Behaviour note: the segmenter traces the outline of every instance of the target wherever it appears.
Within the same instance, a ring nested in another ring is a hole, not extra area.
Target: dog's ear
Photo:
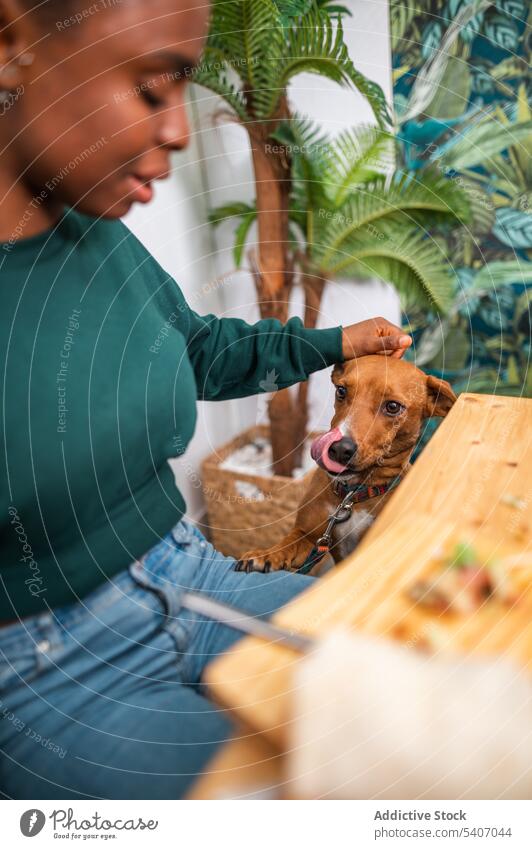
[[[426,380],[427,396],[424,413],[425,417],[445,417],[457,399],[455,394],[447,381],[437,378],[431,375],[427,375]]]
[[[331,379],[333,383],[344,373],[345,367],[345,363],[336,363],[331,374]]]

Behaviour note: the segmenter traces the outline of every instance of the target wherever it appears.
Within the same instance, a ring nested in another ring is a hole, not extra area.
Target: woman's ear
[[[426,378],[427,398],[425,404],[424,417],[445,417],[457,399],[450,385],[447,381],[439,379],[427,374]]]
[[[28,58],[34,55],[26,52],[28,42],[27,37],[24,11],[16,0],[0,0],[0,91],[13,91],[23,83],[25,76],[25,66],[31,63]]]

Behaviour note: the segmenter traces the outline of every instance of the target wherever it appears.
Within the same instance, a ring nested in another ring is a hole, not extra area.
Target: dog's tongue
[[[328,471],[334,473],[339,473],[345,471],[347,467],[336,462],[329,457],[328,452],[331,445],[341,439],[343,435],[338,427],[314,439],[311,445],[311,455],[317,464]]]

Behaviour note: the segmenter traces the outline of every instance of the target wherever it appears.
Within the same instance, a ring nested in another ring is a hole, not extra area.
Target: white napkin
[[[430,658],[390,642],[339,631],[328,636],[319,647],[299,664],[292,695],[295,717],[287,762],[294,796],[310,798],[469,799],[532,798],[532,684],[528,676],[512,663],[496,658],[482,661],[461,657],[450,659]]]

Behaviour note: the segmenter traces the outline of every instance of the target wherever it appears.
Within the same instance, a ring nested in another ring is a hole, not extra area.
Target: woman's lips
[[[332,473],[338,474],[347,470],[347,466],[342,465],[331,459],[328,453],[330,446],[334,443],[342,439],[343,435],[339,428],[334,429],[314,439],[311,445],[311,456],[319,466]]]
[[[153,189],[151,182],[142,180],[141,178],[130,174],[129,181],[131,188],[128,193],[128,197],[130,200],[137,201],[141,203],[148,203],[153,198]]]

